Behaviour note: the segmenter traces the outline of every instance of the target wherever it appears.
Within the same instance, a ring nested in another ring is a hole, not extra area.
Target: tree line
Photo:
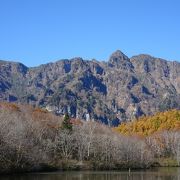
[[[126,136],[115,131],[115,130],[97,122],[84,122],[71,119],[67,115],[63,118],[58,117],[40,109],[35,109],[28,106],[24,106],[0,103],[0,169],[1,173],[48,170],[55,169],[111,169],[134,168],[148,168],[155,162],[155,158],[160,157],[173,157],[180,161],[180,151],[179,142],[180,132],[171,132],[167,131],[160,134],[162,135],[154,135],[144,138],[136,136]]]

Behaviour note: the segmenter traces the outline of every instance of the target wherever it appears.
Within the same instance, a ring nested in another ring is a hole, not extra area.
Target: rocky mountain
[[[107,124],[117,125],[121,121],[129,120],[144,115],[151,115],[158,111],[163,111],[174,108],[180,109],[180,63],[175,61],[171,62],[158,58],[143,54],[129,58],[119,50],[112,54],[107,62],[92,60],[84,60],[81,58],[65,59],[52,63],[41,65],[37,67],[29,68],[20,63],[0,61],[0,101],[4,101],[20,103],[27,103],[35,106],[39,106],[45,108],[50,111],[54,111],[57,114],[63,114],[67,111],[73,117],[88,120],[92,120],[101,121]]]

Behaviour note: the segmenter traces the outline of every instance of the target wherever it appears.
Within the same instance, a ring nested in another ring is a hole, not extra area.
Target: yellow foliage
[[[115,129],[116,131],[126,135],[134,135],[147,136],[159,131],[168,130],[180,130],[180,110],[171,110],[164,112],[160,112],[152,116],[147,116],[149,117],[144,116],[139,118],[140,119],[135,120],[125,123],[123,123],[116,128]]]

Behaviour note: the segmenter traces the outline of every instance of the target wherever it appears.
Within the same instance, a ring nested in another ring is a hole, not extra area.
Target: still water
[[[87,171],[81,172],[83,171],[78,172],[70,171],[64,172],[44,173],[35,173],[20,175],[12,175],[0,176],[0,180],[180,180],[180,168],[156,168],[158,169],[154,169],[143,171],[132,171],[129,175],[129,171],[100,171],[102,172],[96,171]]]

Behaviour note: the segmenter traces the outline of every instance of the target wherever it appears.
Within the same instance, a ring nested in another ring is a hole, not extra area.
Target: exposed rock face
[[[121,121],[128,120],[144,115],[148,115],[153,114],[158,111],[162,111],[174,108],[180,109],[180,62],[170,62],[159,58],[155,58],[148,55],[140,55],[129,58],[120,51],[118,50],[111,55],[108,62],[99,62],[95,60],[89,61],[84,60],[81,58],[76,58],[69,60],[61,60],[56,62],[43,65],[33,68],[29,68],[20,63],[0,61],[0,100],[4,101],[26,103],[36,106],[44,107],[59,114],[69,112],[72,117],[81,118],[88,120],[92,119],[93,120],[101,121],[107,124],[117,124]]]

